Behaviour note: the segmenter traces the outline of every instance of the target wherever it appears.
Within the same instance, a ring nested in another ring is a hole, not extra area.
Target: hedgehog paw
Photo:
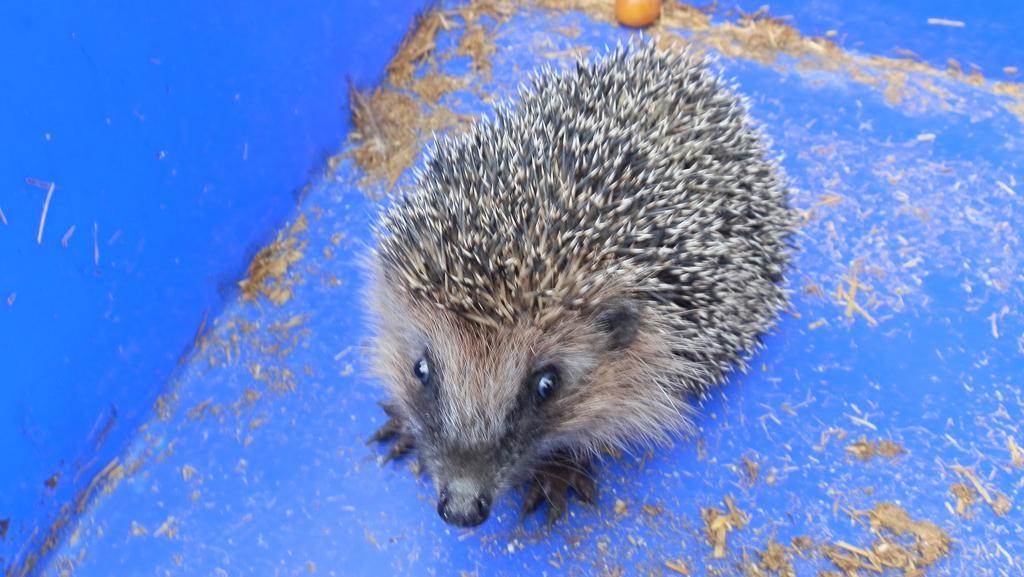
[[[559,456],[538,468],[533,475],[533,479],[528,485],[523,505],[523,517],[533,512],[544,502],[548,503],[547,522],[550,526],[567,514],[570,488],[581,501],[587,504],[593,504],[596,499],[597,490],[596,483],[590,467],[589,461],[567,456]]]
[[[406,432],[403,423],[391,404],[382,402],[382,406],[389,419],[368,439],[367,443],[391,443],[390,448],[386,454],[378,459],[381,465],[408,454],[414,448],[413,437]]]

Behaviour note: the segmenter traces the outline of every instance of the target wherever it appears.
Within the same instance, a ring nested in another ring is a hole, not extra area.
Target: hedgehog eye
[[[550,397],[557,388],[560,380],[557,371],[552,367],[546,367],[535,374],[533,378],[534,389],[538,398],[543,401]]]
[[[426,356],[422,356],[413,364],[413,374],[424,386],[430,383],[432,375],[432,369],[430,361]]]

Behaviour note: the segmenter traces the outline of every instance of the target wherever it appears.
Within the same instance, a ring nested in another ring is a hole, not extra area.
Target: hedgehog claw
[[[382,426],[367,440],[367,444],[389,441],[402,433],[402,426],[401,421],[396,418],[392,417]]]
[[[573,486],[573,488],[580,500],[587,505],[592,505],[596,504],[597,496],[597,487],[595,479],[588,473],[587,475],[579,474]]]
[[[406,433],[402,422],[392,405],[388,403],[380,403],[389,418],[382,426],[369,437],[367,444],[393,442],[388,452],[378,460],[382,465],[403,456],[411,451],[414,445],[412,436]]]
[[[534,481],[530,483],[523,501],[522,512],[522,517],[524,518],[535,511],[545,499],[545,496],[541,481]]]
[[[567,514],[569,501],[568,496],[570,488],[575,493],[580,501],[586,504],[594,504],[597,494],[596,483],[590,471],[589,463],[566,457],[562,457],[543,466],[536,471],[524,497],[522,512],[523,518],[535,511],[543,501],[548,503],[546,519],[549,527]]]
[[[405,434],[400,434],[386,455],[382,458],[381,463],[382,465],[401,457],[410,452],[413,447],[413,440],[412,436]]]

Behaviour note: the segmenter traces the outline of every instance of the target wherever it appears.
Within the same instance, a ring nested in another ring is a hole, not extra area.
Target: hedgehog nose
[[[485,521],[489,515],[491,503],[490,497],[478,492],[469,492],[453,491],[448,488],[443,488],[439,495],[437,510],[441,518],[449,524],[461,527],[476,527]]]

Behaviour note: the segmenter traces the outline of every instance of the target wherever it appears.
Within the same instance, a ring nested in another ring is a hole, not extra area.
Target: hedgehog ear
[[[607,346],[608,350],[619,350],[628,347],[636,338],[640,325],[640,314],[635,304],[625,300],[613,300],[598,307],[595,317],[599,329],[608,336]]]

